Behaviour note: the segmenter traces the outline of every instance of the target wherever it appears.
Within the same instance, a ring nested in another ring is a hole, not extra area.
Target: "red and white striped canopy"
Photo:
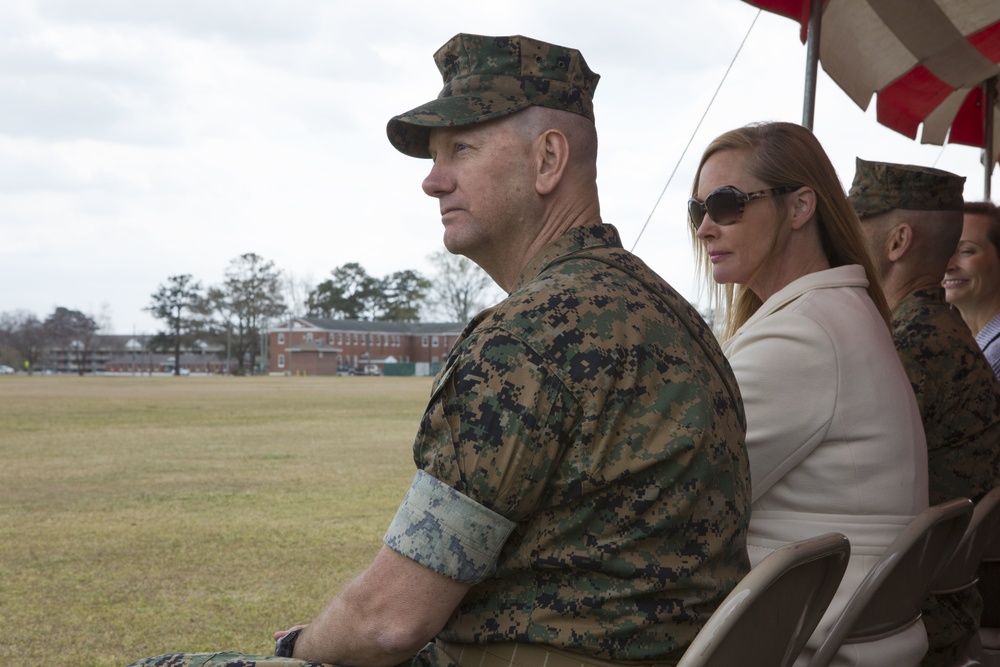
[[[863,110],[868,108],[873,94],[877,94],[877,121],[913,139],[922,123],[921,142],[940,145],[947,141],[982,147],[985,143],[986,111],[984,107],[984,84],[1000,74],[1000,0],[824,0],[820,36],[820,62],[824,70]],[[810,0],[744,0],[750,4],[800,21],[804,42],[810,10]],[[992,108],[994,134],[991,155],[994,162],[1000,152],[1000,107]]]

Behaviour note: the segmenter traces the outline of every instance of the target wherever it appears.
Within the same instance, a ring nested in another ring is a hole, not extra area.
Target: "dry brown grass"
[[[0,616],[4,621],[0,665],[123,665],[140,657],[175,651],[224,650],[271,653],[271,632],[310,619],[329,597],[370,560],[413,474],[410,446],[431,385],[427,378],[96,378],[0,376]]]

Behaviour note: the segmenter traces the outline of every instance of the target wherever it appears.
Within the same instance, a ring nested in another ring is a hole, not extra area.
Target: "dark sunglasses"
[[[803,186],[799,185],[782,186],[750,193],[744,193],[733,186],[727,185],[712,191],[703,202],[693,197],[688,200],[688,206],[689,220],[696,232],[701,225],[706,213],[716,223],[720,225],[727,225],[735,223],[741,218],[746,204],[751,201],[792,192]]]

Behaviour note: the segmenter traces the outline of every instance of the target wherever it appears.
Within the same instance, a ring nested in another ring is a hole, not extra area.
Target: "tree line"
[[[299,285],[270,261],[255,253],[245,253],[230,261],[221,284],[206,287],[189,273],[170,276],[151,294],[146,310],[163,325],[148,345],[150,350],[173,353],[175,374],[180,372],[180,354],[198,341],[226,344],[227,355],[237,362],[232,372],[244,375],[254,369],[263,350],[262,336],[275,321],[291,317],[308,316],[335,319],[406,322],[417,322],[431,314],[445,321],[466,322],[479,310],[497,298],[496,286],[484,271],[468,259],[442,250],[429,256],[436,273],[431,279],[410,268],[381,277],[371,276],[359,263],[350,262],[331,270],[330,277],[314,285]],[[48,350],[59,349],[69,355],[82,375],[101,331],[108,329],[102,317],[59,306],[43,320],[28,311],[0,312],[0,361],[36,369]]]

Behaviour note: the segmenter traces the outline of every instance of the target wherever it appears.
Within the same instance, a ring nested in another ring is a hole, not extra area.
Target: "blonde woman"
[[[783,544],[832,531],[844,532],[852,543],[849,568],[833,602],[796,665],[807,661],[854,590],[888,544],[928,502],[926,444],[916,401],[890,336],[888,306],[882,292],[859,225],[831,162],[814,136],[803,127],[785,122],[751,125],[725,133],[708,145],[698,169],[688,210],[697,253],[706,278],[714,279],[713,301],[723,323],[723,346],[743,393],[748,425],[747,444],[751,468],[752,512],[747,542],[752,565]],[[842,646],[835,664],[902,667],[919,664],[928,644],[921,623],[879,641]]]

